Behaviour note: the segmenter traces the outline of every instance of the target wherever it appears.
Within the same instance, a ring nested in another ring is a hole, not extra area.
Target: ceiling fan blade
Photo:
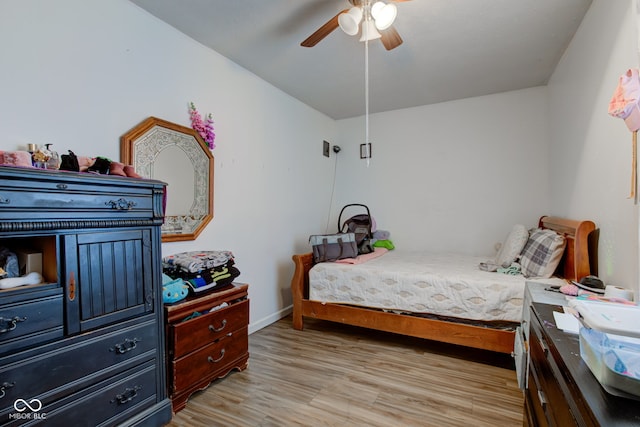
[[[341,11],[328,21],[301,43],[301,46],[306,47],[313,47],[327,36],[339,26],[338,19],[339,15],[343,13],[348,11],[348,8]]]
[[[387,29],[380,31],[381,37],[381,41],[386,49],[387,50],[391,50],[395,48],[403,43],[403,41],[396,29],[392,26]]]

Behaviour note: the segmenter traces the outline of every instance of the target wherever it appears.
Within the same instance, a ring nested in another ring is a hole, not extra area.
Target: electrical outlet
[[[323,141],[323,155],[326,157],[330,157],[330,145],[328,141]]]

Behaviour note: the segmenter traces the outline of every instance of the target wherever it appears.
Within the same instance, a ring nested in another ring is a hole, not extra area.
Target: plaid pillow
[[[536,229],[531,232],[528,240],[522,252],[520,260],[521,268],[522,272],[525,277],[548,278],[552,276],[556,269],[563,255],[566,244],[566,239],[561,235],[552,230],[542,229]]]

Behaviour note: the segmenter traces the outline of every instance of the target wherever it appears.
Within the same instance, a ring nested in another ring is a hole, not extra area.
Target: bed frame
[[[293,255],[295,270],[291,285],[293,301],[293,327],[298,330],[302,330],[304,326],[303,318],[308,317],[410,336],[503,353],[512,353],[515,335],[514,331],[485,327],[409,315],[391,313],[369,308],[333,303],[325,303],[308,300],[309,271],[313,264],[312,253]],[[578,280],[590,274],[589,236],[595,229],[595,224],[591,221],[580,221],[548,216],[542,216],[539,222],[539,227],[555,230],[568,238],[564,256],[555,274],[568,280]]]

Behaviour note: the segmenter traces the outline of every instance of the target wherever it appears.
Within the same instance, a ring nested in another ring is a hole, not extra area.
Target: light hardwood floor
[[[250,351],[249,367],[243,372],[234,371],[225,378],[215,381],[206,390],[193,394],[185,408],[173,417],[170,427],[229,426],[406,426],[469,427],[522,426],[523,396],[518,388],[511,358],[507,355],[500,355],[321,321],[306,320],[304,332],[292,329],[290,316],[249,335]]]

